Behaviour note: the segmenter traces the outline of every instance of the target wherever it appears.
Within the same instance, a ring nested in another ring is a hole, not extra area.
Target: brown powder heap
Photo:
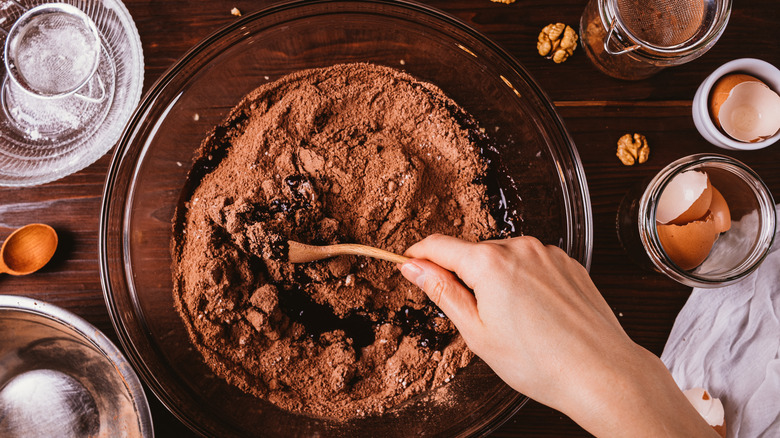
[[[258,88],[243,99],[226,120],[204,140],[174,225],[174,299],[192,341],[215,373],[240,388],[288,410],[313,416],[341,420],[383,413],[416,395],[447,382],[473,357],[455,328],[419,289],[408,283],[391,263],[355,257],[344,257],[298,265],[288,264],[285,254],[287,239],[316,244],[355,242],[399,253],[429,234],[442,233],[473,241],[494,237],[495,223],[488,208],[484,179],[487,167],[475,143],[481,136],[474,120],[436,87],[393,69],[367,64],[349,64],[298,72]]]

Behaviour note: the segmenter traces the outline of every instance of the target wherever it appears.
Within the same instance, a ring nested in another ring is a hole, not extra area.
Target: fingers
[[[478,248],[480,244],[470,242],[453,237],[435,234],[428,237],[410,247],[405,253],[409,257],[428,260],[445,269],[454,272],[458,277],[464,281],[467,286],[473,289],[477,283],[475,276],[474,253]]]
[[[429,297],[449,318],[458,328],[468,341],[470,334],[476,334],[482,323],[478,312],[476,298],[452,273],[427,260],[413,259],[400,266],[401,273],[410,281],[422,289]]]
[[[521,236],[508,239],[488,240],[477,243],[469,242],[453,237],[441,235],[431,235],[409,248],[405,254],[414,258],[423,258],[431,261],[444,268],[454,272],[463,280],[468,287],[476,290],[478,285],[491,279],[492,274],[497,268],[506,267],[510,260],[515,264],[519,263],[524,264],[537,258],[539,253],[545,249],[544,245],[535,238],[528,236]]]
[[[408,248],[404,255],[409,257],[429,260],[446,269],[452,271],[459,271],[462,266],[465,254],[476,244],[453,237],[436,234],[427,237]]]

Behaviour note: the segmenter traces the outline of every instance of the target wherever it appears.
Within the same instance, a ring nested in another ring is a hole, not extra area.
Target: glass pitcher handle
[[[621,50],[615,51],[611,50],[609,46],[614,34],[616,25],[616,18],[613,18],[610,25],[607,35],[604,41],[604,48],[606,52],[612,55],[619,55],[628,53],[641,47],[638,45],[633,45],[625,48]]]
[[[105,98],[106,94],[106,88],[100,76],[99,72],[96,71],[93,77],[96,79],[98,84],[100,88],[100,92],[99,96],[95,97],[89,96],[82,94],[78,91],[73,94],[74,96],[79,98],[85,101],[93,103],[98,103],[102,102]]]

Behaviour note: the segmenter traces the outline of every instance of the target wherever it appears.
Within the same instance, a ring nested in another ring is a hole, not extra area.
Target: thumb
[[[455,275],[436,264],[422,259],[413,259],[402,264],[399,268],[403,276],[422,289],[428,296],[450,319],[464,336],[468,337],[467,333],[473,333],[482,323],[478,312],[476,299],[472,292],[465,287]]]

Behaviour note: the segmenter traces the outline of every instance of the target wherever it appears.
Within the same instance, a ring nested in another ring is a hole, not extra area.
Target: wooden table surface
[[[717,67],[734,58],[755,57],[780,66],[780,7],[775,0],[735,1],[729,25],[717,44],[701,58],[682,66],[668,69],[650,79],[627,83],[604,76],[593,67],[580,47],[568,61],[559,65],[537,55],[535,45],[539,30],[550,22],[564,22],[576,28],[586,0],[518,0],[509,6],[484,0],[433,0],[426,2],[461,19],[497,42],[518,59],[531,73],[554,102],[578,148],[587,177],[593,210],[595,240],[591,272],[593,279],[631,337],[656,354],[661,353],[676,316],[692,290],[657,273],[644,271],[627,261],[615,234],[615,217],[618,205],[628,188],[681,156],[704,152],[723,153],[749,164],[764,180],[776,198],[780,198],[780,145],[753,152],[729,152],[710,145],[696,132],[691,115],[691,100],[699,84]],[[57,181],[40,186],[25,188],[0,188],[0,238],[4,239],[14,229],[31,222],[47,222],[57,230],[62,242],[53,260],[40,272],[24,277],[0,276],[0,293],[22,295],[56,304],[79,315],[118,341],[104,303],[98,271],[98,223],[104,180],[112,153],[106,155],[86,169]],[[246,0],[124,0],[134,19],[143,45],[145,66],[144,91],[192,45],[212,32],[235,19],[230,10],[236,7],[245,14],[268,6],[271,2]],[[500,429],[493,436],[587,436],[586,432],[560,413],[531,401]],[[626,132],[645,133],[651,146],[650,161],[639,167],[624,167],[615,156],[616,139]],[[193,435],[148,392],[156,433],[160,437]]]

